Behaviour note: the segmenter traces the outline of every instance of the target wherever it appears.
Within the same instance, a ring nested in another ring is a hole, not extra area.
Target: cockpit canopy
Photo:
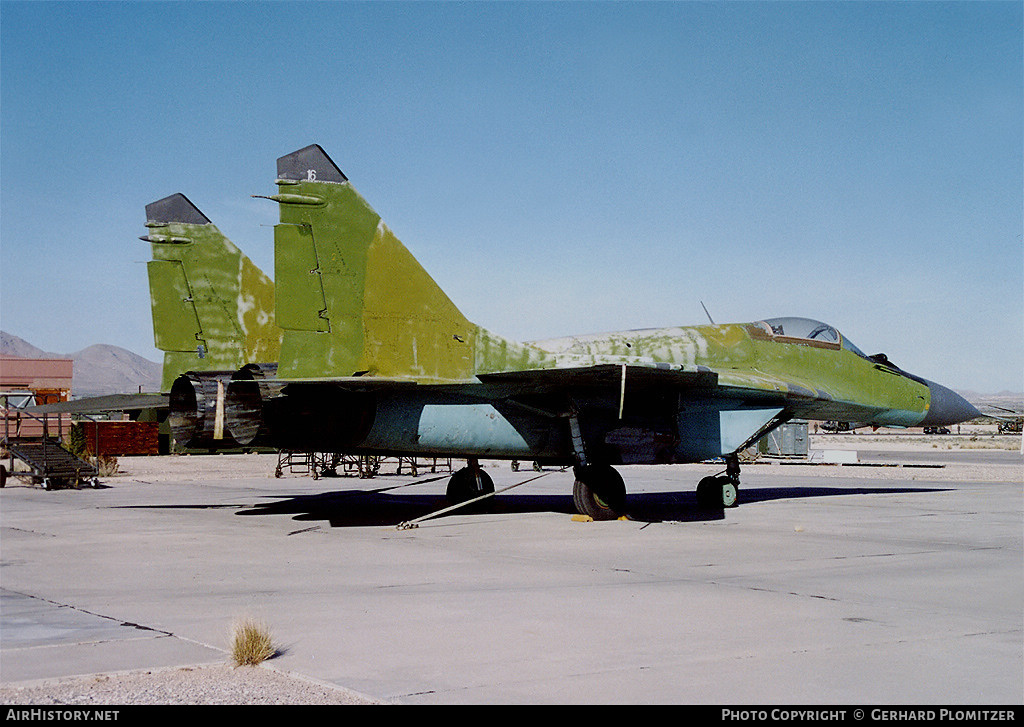
[[[780,317],[760,321],[760,323],[770,328],[773,335],[819,341],[838,345],[864,358],[868,358],[864,353],[836,329],[830,325],[811,319],[796,317]]]

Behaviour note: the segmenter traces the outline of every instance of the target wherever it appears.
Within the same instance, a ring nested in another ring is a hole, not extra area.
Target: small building
[[[18,418],[7,412],[8,408],[21,408],[28,406],[70,401],[71,395],[73,360],[63,358],[24,358],[0,354],[0,405],[4,410],[4,430],[0,432],[1,436],[40,437],[43,433],[42,417],[34,418],[20,417],[20,431],[14,431],[18,426]],[[67,432],[70,425],[69,415],[53,415],[46,416],[46,425],[51,435],[55,436],[62,431]]]
[[[111,420],[109,414],[93,416],[84,413],[74,415],[79,424],[74,424],[70,414],[18,414],[16,409],[71,401],[73,364],[72,359],[56,358],[24,358],[0,354],[0,438],[21,439],[38,439],[43,436],[45,419],[46,431],[51,438],[72,441],[81,439],[81,451],[91,456],[103,455],[108,457],[159,454],[159,424],[154,421],[126,421],[124,415],[118,413],[117,420]]]

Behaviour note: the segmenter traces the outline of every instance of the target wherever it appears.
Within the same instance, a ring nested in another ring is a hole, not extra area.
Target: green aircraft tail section
[[[148,234],[140,239],[151,243],[153,257],[148,266],[155,344],[164,354],[161,391],[168,392],[177,376],[187,371],[235,370],[248,363],[276,361],[280,353],[281,331],[275,323],[275,284],[183,195],[175,194],[146,206]]]
[[[277,287],[277,322],[284,330],[278,374],[281,378],[306,378],[368,376],[410,379],[425,383],[469,380],[478,373],[553,366],[553,358],[539,349],[500,338],[469,322],[317,144],[278,159],[278,194],[270,197],[280,204],[280,223],[275,228],[275,279]]]

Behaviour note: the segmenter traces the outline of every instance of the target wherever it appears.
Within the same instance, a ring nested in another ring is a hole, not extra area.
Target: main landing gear
[[[446,493],[446,498],[450,504],[458,504],[485,495],[493,493],[495,490],[492,478],[481,468],[478,459],[472,458],[467,460],[467,467],[460,469],[453,474],[448,483]]]
[[[580,514],[587,515],[596,520],[613,520],[622,516],[625,510],[626,492],[623,480],[617,471],[609,465],[595,464],[574,467],[575,480],[573,490],[573,496],[575,507]]]
[[[724,474],[702,478],[698,484],[696,492],[698,504],[703,508],[729,508],[736,507],[738,498],[739,478],[739,464],[737,455],[733,454],[725,458],[727,470]]]
[[[609,464],[589,464],[574,466],[573,502],[578,512],[597,520],[615,520],[625,515],[626,490],[622,476]],[[725,456],[726,470],[723,474],[703,478],[698,484],[696,490],[698,505],[706,509],[733,508],[737,506],[740,468],[737,454]],[[478,459],[469,459],[466,467],[455,472],[448,482],[446,498],[450,504],[455,505],[495,492],[492,478],[481,468]]]
[[[577,511],[596,520],[610,520],[620,518],[625,512],[626,492],[623,479],[611,465],[594,464],[574,467],[575,480],[573,490],[573,499]],[[697,499],[699,507],[708,509],[732,508],[737,506],[740,468],[737,454],[725,457],[726,470],[724,474],[704,478],[697,484]]]

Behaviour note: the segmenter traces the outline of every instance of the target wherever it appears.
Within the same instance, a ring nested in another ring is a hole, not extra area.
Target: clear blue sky
[[[868,353],[884,351],[901,367],[958,389],[1024,391],[1024,240],[1022,236],[1022,4],[1018,2],[659,2],[655,3],[11,2],[0,3],[0,327],[52,352],[72,352],[93,343],[115,343],[156,361],[146,279],[145,204],[182,191],[269,275],[273,270],[272,233],[277,205],[250,195],[275,193],[275,158],[314,142],[320,144],[472,321],[521,341],[616,329],[704,323],[703,300],[718,323],[795,314],[831,322]]]

